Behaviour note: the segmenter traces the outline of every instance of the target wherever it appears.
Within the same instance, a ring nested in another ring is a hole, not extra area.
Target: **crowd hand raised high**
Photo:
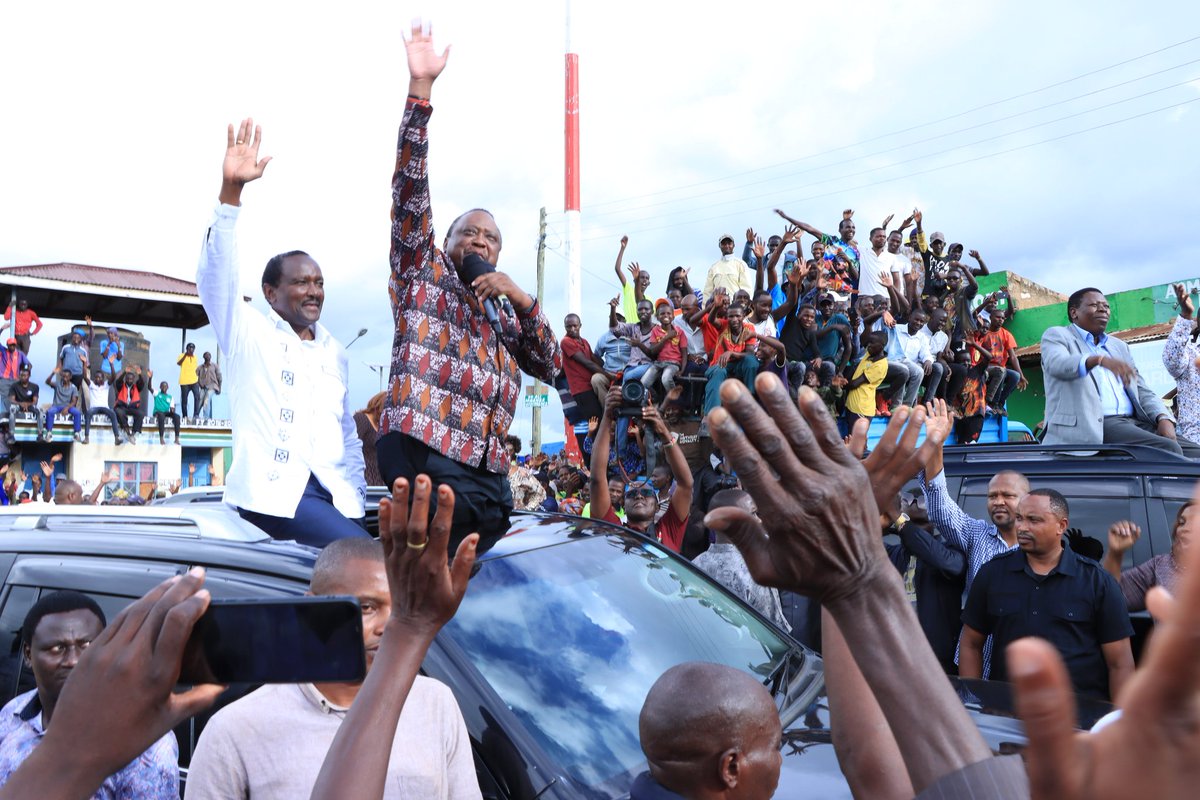
[[[1174,284],[1172,288],[1175,294],[1180,311],[1180,316],[1185,319],[1192,319],[1194,312],[1194,308],[1191,298],[1183,284]]]
[[[868,475],[862,463],[846,448],[820,397],[808,387],[801,387],[797,409],[776,375],[762,372],[755,383],[762,408],[738,380],[725,380],[720,391],[722,404],[706,417],[713,439],[756,502],[762,522],[739,508],[717,508],[706,516],[705,524],[728,535],[739,547],[756,582],[796,591],[827,602],[845,597],[871,582],[865,579],[889,567],[878,532],[879,520]]]
[[[410,74],[409,93],[424,98],[428,98],[430,89],[433,83],[445,68],[450,50],[448,44],[441,54],[437,53],[433,45],[432,26],[423,26],[420,20],[413,20],[409,37],[405,38],[405,45],[408,69]]]
[[[883,513],[890,508],[902,487],[926,465],[931,455],[942,446],[952,426],[945,400],[935,399],[928,409],[921,405],[913,409],[903,405],[894,412],[882,438],[863,463],[869,477],[879,513]],[[866,445],[870,421],[860,418],[851,431],[847,445],[851,453],[857,458],[862,458]],[[927,436],[919,448],[916,444],[923,423]]]
[[[1111,525],[1108,532],[1108,546],[1110,552],[1123,553],[1132,547],[1141,535],[1141,528],[1130,520],[1116,522]]]
[[[1156,632],[1149,642],[1142,663],[1115,701],[1122,710],[1121,718],[1096,733],[1076,733],[1075,695],[1063,661],[1053,646],[1043,640],[1029,638],[1016,641],[1006,651],[1009,678],[1014,684],[1016,706],[1030,741],[1024,752],[1034,800],[1104,800],[1134,797],[1152,797],[1160,800],[1194,799],[1200,778],[1200,548],[1188,548],[1173,604],[1160,589],[1147,595],[1147,603],[1156,619]],[[1193,499],[1200,502],[1200,490]]]
[[[170,578],[124,609],[84,651],[63,689],[55,710],[54,719],[43,740],[0,790],[0,800],[33,797],[91,797],[107,777],[123,768],[179,723],[211,706],[224,687],[208,684],[175,693],[186,643],[194,625],[208,607],[210,596],[203,588],[204,570],[196,567],[188,573]]]

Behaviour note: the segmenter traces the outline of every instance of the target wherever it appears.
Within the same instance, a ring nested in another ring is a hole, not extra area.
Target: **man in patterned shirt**
[[[105,627],[106,621],[99,605],[87,595],[71,591],[49,593],[36,603],[26,615],[21,631],[23,657],[35,677],[36,688],[17,696],[0,710],[0,786],[7,780],[41,743],[52,721],[61,691],[83,652]],[[94,796],[100,800],[162,800],[179,798],[178,747],[174,734],[169,732],[119,771],[107,777]]]
[[[521,389],[522,370],[551,384],[562,366],[560,347],[537,301],[501,272],[488,272],[466,285],[459,271],[467,255],[476,254],[492,265],[497,262],[503,240],[491,212],[472,208],[451,223],[441,250],[435,245],[427,168],[429,104],[431,87],[446,65],[447,51],[436,53],[429,33],[416,26],[406,44],[410,83],[400,134],[393,190],[390,296],[396,326],[388,390],[381,419],[377,449],[381,474],[389,486],[401,475],[413,481],[418,473],[427,474],[434,484],[449,484],[456,495],[452,549],[470,531],[484,536],[479,550],[506,532],[513,501],[507,478],[509,459],[504,447]],[[490,327],[482,305],[486,299],[495,302],[500,312],[497,330]]]

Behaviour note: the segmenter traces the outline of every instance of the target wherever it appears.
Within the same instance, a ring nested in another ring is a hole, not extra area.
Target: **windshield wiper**
[[[780,695],[781,689],[785,698],[791,671],[791,665],[794,658],[794,651],[789,649],[781,660],[769,673],[765,682],[773,696]]]

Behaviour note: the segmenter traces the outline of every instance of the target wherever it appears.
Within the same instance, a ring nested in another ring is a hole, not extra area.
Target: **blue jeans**
[[[726,367],[716,366],[710,366],[706,372],[707,384],[705,390],[705,400],[703,410],[704,415],[720,404],[719,392],[721,383],[727,378],[735,378],[741,381],[749,389],[753,392],[754,380],[759,368],[759,361],[752,355],[748,355],[735,361],[731,360]]]
[[[53,406],[47,410],[45,420],[45,430],[52,431],[54,424],[54,420],[57,414],[65,412],[69,414],[72,420],[75,433],[80,433],[82,425],[82,414],[79,408],[72,406],[68,407],[58,406]]]
[[[336,539],[354,537],[368,537],[363,518],[352,520],[345,517],[333,506],[331,494],[311,474],[293,518],[277,517],[237,508],[240,515],[275,539],[291,540],[320,549]]]

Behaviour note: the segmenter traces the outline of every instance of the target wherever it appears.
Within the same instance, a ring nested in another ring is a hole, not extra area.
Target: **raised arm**
[[[813,236],[820,240],[825,240],[825,234],[814,227],[803,222],[796,220],[788,215],[780,209],[775,209],[775,213],[792,225],[804,232]]]
[[[428,179],[428,144],[427,125],[432,110],[429,104],[432,86],[446,65],[449,46],[440,55],[434,49],[431,35],[418,25],[413,26],[411,37],[404,40],[410,79],[399,136],[396,166],[392,181],[393,198],[390,259],[391,273],[389,284],[394,316],[400,313],[398,302],[403,293],[403,287],[435,247]]]
[[[986,275],[990,274],[989,270],[981,256],[977,250],[972,249],[967,253],[970,257],[977,261],[978,265],[977,270],[968,270],[968,272],[973,272],[978,275]]]
[[[423,660],[438,631],[453,617],[465,595],[479,537],[475,533],[462,540],[451,563],[447,552],[455,497],[449,486],[438,486],[437,509],[431,525],[428,520],[431,486],[428,476],[418,475],[413,490],[413,503],[409,512],[409,488],[406,479],[397,479],[391,498],[380,503],[380,537],[383,547],[391,602],[389,617],[371,669],[329,748],[311,795],[314,800],[354,800],[383,797],[398,722]]]
[[[643,408],[643,419],[646,425],[653,428],[662,443],[667,463],[672,473],[675,485],[669,504],[669,513],[673,513],[680,521],[689,517],[693,490],[693,477],[686,460],[667,426],[655,407],[651,405]]]
[[[1164,347],[1162,358],[1164,366],[1172,377],[1178,380],[1195,367],[1187,356],[1187,346],[1194,326],[1193,319],[1194,310],[1191,299],[1182,283],[1173,286],[1180,312]]]
[[[626,286],[626,279],[621,267],[623,260],[625,251],[628,244],[628,236],[621,236],[620,245],[614,266],[614,270],[622,287]]]
[[[612,423],[616,418],[617,409],[621,406],[621,385],[614,381],[610,387],[605,399],[604,411],[594,438],[589,463],[590,477],[589,482],[591,501],[591,517],[601,519],[606,516],[611,507],[607,476],[607,472],[611,442]]]

